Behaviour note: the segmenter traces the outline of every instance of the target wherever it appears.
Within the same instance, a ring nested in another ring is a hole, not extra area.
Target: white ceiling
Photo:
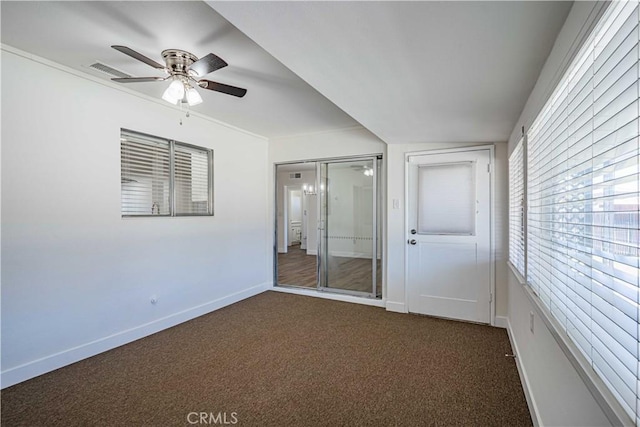
[[[571,6],[571,2],[487,1],[461,2],[259,2],[207,2],[229,21],[330,100],[387,143],[478,141],[506,141],[512,131]]]
[[[511,132],[572,3],[562,2],[479,1],[475,2],[215,2],[186,1],[134,2],[15,2],[1,1],[1,42],[106,80],[110,77],[85,67],[98,61],[136,76],[156,76],[159,72],[110,48],[114,44],[126,45],[161,63],[160,51],[169,48],[185,49],[201,57],[212,51],[231,64],[205,78],[249,89],[246,97],[239,98],[202,90],[204,102],[192,110],[269,138],[326,131],[362,125],[388,143],[418,142],[505,141]],[[126,88],[159,98],[167,83],[126,84]]]
[[[245,88],[249,91],[243,99],[201,89],[204,102],[191,110],[269,138],[317,132],[356,126],[357,123],[234,27],[206,4],[200,1],[120,2],[79,2],[71,1],[15,2],[1,1],[1,39],[2,43],[107,80],[111,77],[86,67],[98,61],[135,76],[162,76],[162,73],[111,48],[110,45],[125,45],[158,62],[163,63],[160,53],[163,49],[174,48],[186,50],[200,57],[212,52],[229,62],[229,66],[208,75],[208,79]],[[126,88],[160,98],[168,83],[127,83]]]

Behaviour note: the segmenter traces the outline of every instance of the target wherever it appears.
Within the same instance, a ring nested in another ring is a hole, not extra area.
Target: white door
[[[408,308],[410,312],[484,323],[490,323],[491,289],[490,178],[491,151],[487,149],[482,150],[409,156],[409,167],[408,228],[407,233],[408,255]]]

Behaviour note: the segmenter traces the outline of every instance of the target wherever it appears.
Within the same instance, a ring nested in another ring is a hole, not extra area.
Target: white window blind
[[[562,80],[528,132],[527,161],[527,193],[528,197],[527,232],[527,278],[529,283],[631,417],[639,424],[638,376],[639,354],[638,332],[639,246],[639,218],[638,75],[638,1],[612,2],[585,44],[571,64]]]
[[[121,216],[158,216],[213,215],[212,189],[213,173],[213,151],[211,150],[123,129],[121,133]]]
[[[168,141],[123,130],[121,134],[121,211],[123,216],[156,215],[170,215],[170,151]]]
[[[440,234],[475,235],[476,204],[474,162],[469,162],[420,166],[418,170],[418,233],[423,234]]]
[[[524,208],[525,204],[524,161],[524,140],[521,139],[512,153],[509,159],[509,260],[522,276],[525,277],[525,240],[524,217],[525,213]]]
[[[175,192],[176,196],[175,201],[175,207],[176,215],[204,215],[208,214],[210,210],[209,203],[209,170],[210,172],[208,150],[176,143],[174,149],[175,163],[174,172]]]

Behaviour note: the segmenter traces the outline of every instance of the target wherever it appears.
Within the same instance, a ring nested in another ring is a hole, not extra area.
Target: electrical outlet
[[[529,320],[529,324],[531,333],[534,333],[534,313],[532,312],[530,312]]]

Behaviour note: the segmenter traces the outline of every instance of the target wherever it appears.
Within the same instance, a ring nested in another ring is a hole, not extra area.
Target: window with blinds
[[[525,226],[524,221],[525,209],[524,211],[525,203],[524,160],[524,140],[521,139],[512,153],[509,159],[509,260],[513,267],[519,272],[522,277],[525,277]]]
[[[639,425],[638,409],[639,323],[639,168],[638,1],[611,3],[528,132],[527,155],[527,279],[534,291],[606,384],[629,415]]]
[[[121,134],[121,212],[123,216],[158,215],[170,216],[170,149],[168,141],[145,135],[123,130]]]
[[[423,165],[418,168],[418,230],[420,234],[455,235],[475,235],[476,207],[475,184],[475,166],[473,162],[462,162],[437,165]]]
[[[136,216],[166,216],[213,215],[212,191],[213,169],[213,154],[211,150],[123,129],[121,135],[121,213],[123,217]]]

